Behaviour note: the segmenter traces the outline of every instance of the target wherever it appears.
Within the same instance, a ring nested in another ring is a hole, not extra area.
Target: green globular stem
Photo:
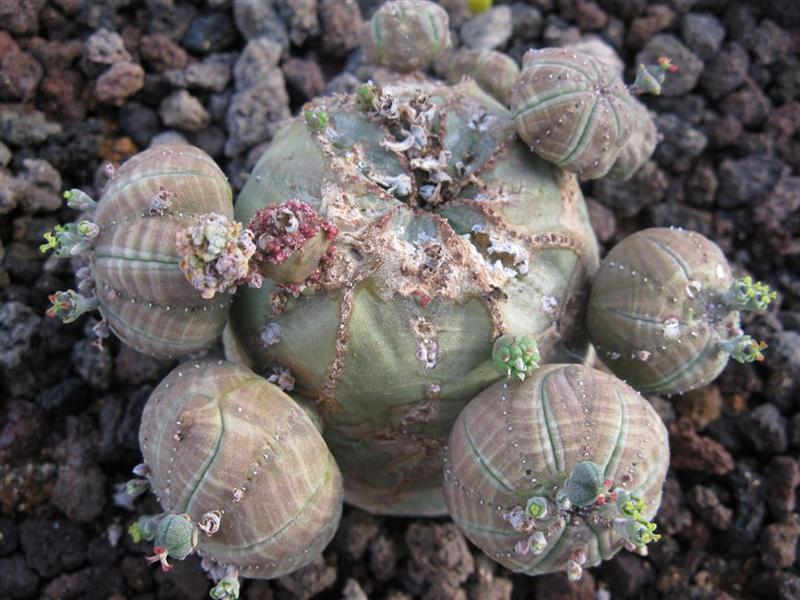
[[[82,211],[90,211],[95,209],[97,205],[97,202],[84,192],[78,189],[72,189],[64,192],[62,196],[66,199],[68,207]]]
[[[730,354],[731,358],[741,363],[763,362],[764,357],[761,351],[767,347],[766,343],[762,341],[757,341],[748,335],[742,335],[738,337],[724,342],[720,346],[721,350]]]
[[[304,114],[307,125],[315,132],[321,132],[326,129],[329,121],[328,113],[323,108],[313,108],[315,109],[306,110]]]
[[[47,316],[60,318],[65,323],[71,323],[85,313],[97,309],[99,305],[98,300],[94,297],[86,297],[79,294],[73,290],[59,291],[49,296],[48,298],[52,305],[46,312]]]
[[[536,342],[526,336],[505,335],[498,338],[493,345],[492,354],[493,363],[500,372],[509,377],[513,376],[523,380],[531,371],[537,367],[540,356]]]
[[[46,243],[40,245],[39,249],[43,254],[52,250],[55,256],[66,257],[83,254],[91,250],[93,240],[99,235],[100,229],[94,222],[84,220],[77,223],[70,223],[64,226],[59,225],[55,227],[54,232],[46,232],[44,236]]]
[[[776,291],[771,291],[768,285],[758,281],[754,281],[750,276],[745,276],[735,280],[729,289],[723,296],[724,303],[730,308],[734,310],[740,310],[761,311],[766,310],[769,304],[776,299],[777,295]]]
[[[167,560],[170,557],[181,561],[195,550],[198,540],[198,531],[188,514],[179,515],[170,513],[164,516],[158,524],[154,541],[154,555],[147,557],[148,564],[159,562],[166,573],[172,569]]]
[[[163,512],[153,515],[143,515],[128,528],[128,532],[134,543],[138,543],[142,541],[154,541],[159,523],[164,516]]]
[[[655,65],[640,65],[634,84],[630,87],[632,92],[638,94],[642,94],[647,93],[655,95],[659,95],[662,90],[662,86],[666,78],[667,73],[675,72],[679,69],[676,65],[672,64],[670,59],[666,57],[659,57]]]
[[[216,600],[238,600],[240,588],[238,573],[237,569],[229,567],[224,578],[217,583],[210,591],[210,597]]]

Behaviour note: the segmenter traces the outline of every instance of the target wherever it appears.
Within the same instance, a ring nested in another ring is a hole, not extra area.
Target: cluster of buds
[[[315,132],[322,132],[327,128],[329,121],[329,114],[322,108],[313,108],[304,111],[306,123],[311,130]]]
[[[543,531],[536,531],[537,520],[547,519],[551,512],[548,508],[548,502],[546,498],[539,496],[533,496],[528,500],[525,508],[517,506],[509,512],[503,514],[502,518],[508,522],[515,530],[521,533],[530,534],[518,542],[514,549],[517,554],[524,555],[531,553],[535,555],[541,554],[547,546],[547,541]]]
[[[48,296],[51,306],[46,312],[47,316],[60,318],[65,323],[71,323],[85,313],[97,309],[99,304],[95,297],[86,297],[77,293],[73,290],[60,291]]]
[[[640,65],[635,81],[630,87],[631,92],[637,94],[642,94],[647,93],[655,95],[659,95],[662,90],[662,86],[666,78],[666,73],[673,73],[678,71],[678,66],[672,63],[670,58],[662,56],[658,58],[655,65]]]
[[[209,299],[219,292],[233,293],[239,284],[246,283],[252,287],[261,287],[261,276],[250,269],[250,260],[256,250],[250,230],[242,230],[241,223],[228,221],[224,216],[214,213],[209,213],[201,216],[197,223],[179,231],[176,242],[177,251],[180,258],[180,267],[194,288],[200,290],[203,298]]]
[[[745,363],[760,362],[764,361],[764,356],[761,351],[768,347],[764,341],[757,341],[748,335],[741,335],[733,339],[726,341],[721,344],[721,349],[730,354],[731,358],[741,363]]]
[[[725,294],[723,300],[728,307],[738,310],[744,310],[761,311],[766,310],[771,302],[776,299],[777,295],[776,291],[771,291],[768,285],[758,281],[754,281],[751,276],[745,276],[735,280],[729,289]]]
[[[617,490],[616,508],[621,516],[613,520],[614,526],[624,543],[627,550],[636,552],[642,555],[646,554],[646,545],[653,542],[657,542],[661,538],[660,534],[655,533],[657,526],[643,515],[645,504],[642,499],[623,490]]]
[[[93,211],[97,206],[97,202],[84,192],[78,189],[72,189],[64,192],[63,196],[67,202],[67,205],[71,208],[82,211]]]
[[[494,342],[492,353],[492,359],[496,368],[507,377],[516,377],[522,380],[534,369],[538,367],[540,356],[536,342],[527,336],[503,335]]]
[[[61,258],[85,254],[91,250],[93,241],[100,233],[99,227],[94,222],[83,220],[76,223],[69,223],[65,225],[57,225],[53,232],[45,232],[44,237],[47,242],[38,246],[42,254],[52,250],[54,255]]]

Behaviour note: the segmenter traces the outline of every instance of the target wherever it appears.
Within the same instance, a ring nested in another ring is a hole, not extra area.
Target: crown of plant
[[[198,148],[182,145],[154,147],[131,158],[117,171],[109,169],[110,178],[98,203],[75,188],[64,193],[68,206],[85,212],[84,218],[46,233],[40,249],[60,257],[87,255],[89,267],[81,270],[79,289],[58,292],[50,297],[52,305],[47,314],[71,322],[87,311],[98,309],[103,320],[96,331],[102,336],[108,328],[128,345],[144,353],[160,356],[181,356],[204,348],[219,336],[226,319],[230,301],[226,296],[214,296],[214,291],[235,289],[231,277],[241,274],[235,261],[224,256],[217,270],[210,266],[212,258],[220,258],[233,244],[239,253],[248,253],[248,238],[236,235],[235,226],[228,223],[233,211],[230,188],[224,175],[210,157]],[[175,242],[187,229],[192,232],[185,241]],[[187,276],[202,292],[202,298],[188,280]],[[184,257],[178,251],[185,246]]]
[[[634,99],[614,69],[593,56],[571,49],[544,48],[527,52],[524,56],[521,74],[511,94],[511,106],[519,135],[537,155],[554,164],[588,179],[602,177],[610,171],[633,135],[637,131],[632,147],[628,147],[628,156],[618,168],[624,178],[631,175],[649,156],[654,148],[648,141],[652,135],[653,126],[647,113]],[[658,93],[653,82],[670,70],[667,65],[645,68],[650,77],[646,82],[641,74],[633,88],[636,93]]]
[[[467,79],[452,87],[415,76],[383,87],[364,83],[353,95],[317,99],[305,107],[302,114],[279,131],[253,171],[236,203],[236,219],[253,231],[264,284],[260,290],[241,288],[234,301],[226,343],[228,354],[260,370],[265,364],[290,374],[294,393],[313,399],[321,409],[326,439],[344,474],[348,500],[368,510],[393,514],[444,514],[439,467],[447,433],[460,408],[478,392],[508,372],[523,377],[539,362],[586,348],[580,332],[581,301],[578,294],[595,267],[596,249],[576,178],[536,159],[518,139],[508,110]],[[506,346],[508,362],[495,369],[491,343],[505,335],[525,341],[524,347]]]
[[[511,570],[532,575],[564,570],[571,580],[579,578],[583,569],[609,559],[622,548],[644,554],[647,544],[659,540],[652,518],[658,508],[669,459],[666,430],[656,412],[638,393],[614,377],[580,365],[545,365],[521,382],[513,378],[498,382],[477,396],[460,414],[451,432],[444,469],[445,497],[451,516],[464,535],[491,557]]]
[[[166,512],[140,518],[129,530],[135,541],[154,541],[154,552],[147,560],[169,570],[171,560],[180,560],[197,551],[212,576],[219,573],[218,583],[211,594],[213,598],[235,598],[239,594],[237,577],[274,578],[292,571],[312,561],[330,541],[338,525],[342,503],[341,475],[322,438],[306,412],[278,388],[243,367],[221,361],[184,363],[171,372],[152,394],[145,407],[139,435],[144,462],[133,471],[144,478],[127,486],[138,494],[150,487]]]
[[[374,64],[384,66],[401,73],[409,73],[427,66],[452,46],[449,30],[449,18],[447,12],[437,4],[426,0],[400,0],[385,2],[365,27],[362,37],[362,46],[367,59]]]
[[[731,357],[740,362],[760,361],[766,344],[754,340],[740,329],[739,311],[764,310],[776,296],[766,285],[752,280],[749,276],[733,279],[729,265],[722,252],[714,243],[698,233],[677,229],[653,228],[638,232],[626,238],[609,252],[593,280],[587,314],[588,332],[601,358],[613,372],[641,391],[670,394],[683,392],[709,383],[720,373]]]

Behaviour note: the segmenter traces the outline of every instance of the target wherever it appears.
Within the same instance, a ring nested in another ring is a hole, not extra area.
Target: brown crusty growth
[[[244,368],[222,361],[187,362],[177,367],[155,389],[144,410],[139,438],[151,485],[166,513],[187,514],[195,524],[208,512],[221,511],[220,529],[210,538],[201,532],[197,552],[217,565],[234,566],[244,577],[271,578],[286,574],[310,562],[328,544],[338,525],[342,504],[342,477],[320,434],[303,409],[277,387]]]
[[[100,312],[108,322],[110,328],[123,342],[141,352],[157,356],[178,357],[204,348],[220,335],[226,319],[231,297],[222,294],[205,301],[181,272],[176,246],[176,233],[206,213],[217,213],[229,219],[233,217],[232,193],[226,177],[211,158],[199,148],[186,145],[160,145],[138,154],[123,164],[107,184],[93,217],[100,231],[95,243],[93,275]],[[162,205],[155,204],[160,194]]]
[[[513,571],[534,575],[568,569],[570,560],[583,567],[595,566],[629,544],[618,529],[619,513],[612,497],[634,494],[644,502],[641,517],[652,518],[658,508],[669,459],[667,433],[657,413],[638,393],[611,375],[579,365],[546,365],[524,380],[504,379],[478,395],[460,414],[451,432],[444,469],[445,497],[452,518],[465,535],[492,558]],[[565,507],[561,492],[577,464],[590,462],[598,466],[609,501]],[[531,498],[547,509],[526,529],[508,517],[517,509],[524,509]],[[532,533],[538,547],[531,551],[523,541]]]
[[[612,67],[590,55],[571,49],[546,48],[528,51],[523,58],[522,72],[511,94],[510,103],[518,134],[538,156],[564,169],[588,179],[600,178],[609,171],[621,149],[631,135],[635,126],[633,100],[621,79]]]

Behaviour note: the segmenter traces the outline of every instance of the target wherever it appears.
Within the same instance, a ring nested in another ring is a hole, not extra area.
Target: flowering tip
[[[67,202],[67,205],[71,208],[82,211],[90,211],[95,209],[98,203],[87,194],[81,190],[77,189],[72,189],[64,192],[63,196]]]
[[[748,335],[742,335],[738,337],[721,344],[721,349],[730,354],[731,358],[741,363],[764,362],[764,356],[761,351],[768,347],[764,341],[757,341]]]
[[[209,596],[215,600],[237,600],[239,596],[240,587],[237,569],[229,567],[224,578],[220,580],[214,588],[210,592]]]
[[[304,111],[306,123],[312,131],[319,132],[323,131],[326,129],[329,122],[329,114],[322,108],[315,108]]]
[[[160,563],[163,571],[166,573],[170,571],[172,567],[167,560],[168,555],[167,551],[164,547],[158,546],[154,546],[154,555],[146,557],[147,563],[149,564]]]
[[[540,359],[537,345],[534,340],[526,336],[503,335],[495,341],[492,351],[492,358],[495,366],[503,375],[517,377],[522,380],[536,368]]]
[[[52,232],[46,232],[43,237],[46,243],[39,246],[41,252],[46,253],[52,249],[54,256],[63,257],[74,256],[88,252],[91,248],[93,240],[99,235],[100,229],[94,222],[83,220],[77,223],[70,223],[63,226],[57,225]]]
[[[72,290],[66,291],[60,291],[48,296],[51,306],[46,312],[46,316],[59,318],[65,323],[70,323],[74,321],[86,312],[96,309],[100,305],[95,297],[85,297]]]
[[[723,300],[727,306],[734,310],[743,310],[762,311],[767,309],[769,304],[777,298],[777,293],[771,290],[768,285],[758,281],[754,281],[751,276],[745,276],[735,280],[729,289],[723,296]]]
[[[658,57],[656,64],[650,65],[640,64],[634,83],[630,86],[630,91],[636,94],[640,94],[649,93],[655,95],[659,95],[662,90],[662,86],[666,78],[666,73],[675,73],[678,69],[677,65],[672,64],[670,59],[666,57]]]

